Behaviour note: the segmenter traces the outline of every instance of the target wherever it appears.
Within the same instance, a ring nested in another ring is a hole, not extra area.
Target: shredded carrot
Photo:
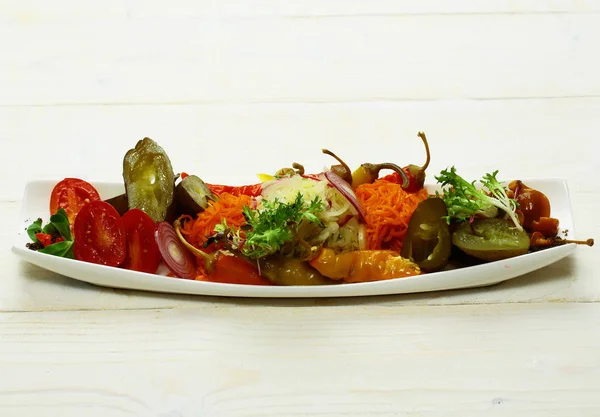
[[[424,187],[414,193],[410,193],[403,190],[400,184],[382,179],[378,179],[374,183],[360,185],[355,191],[358,199],[366,211],[367,241],[367,248],[376,250],[383,249],[389,249],[400,252],[404,238],[407,232],[409,222],[415,209],[420,202],[428,198],[428,191]]]
[[[242,213],[242,207],[251,205],[252,197],[245,195],[235,196],[225,192],[219,195],[218,202],[210,201],[208,206],[205,210],[198,214],[195,219],[187,215],[182,216],[182,228],[181,232],[188,242],[199,249],[206,250],[202,247],[206,241],[208,236],[214,235],[214,227],[225,219],[228,225],[239,227],[246,223]]]

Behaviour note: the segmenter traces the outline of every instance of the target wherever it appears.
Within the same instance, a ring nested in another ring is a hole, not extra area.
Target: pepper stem
[[[304,175],[305,171],[305,170],[304,166],[298,163],[294,162],[292,165],[292,166],[295,170],[296,168],[297,174],[302,175]]]
[[[352,172],[347,164],[340,158],[334,153],[327,149],[322,149],[323,153],[333,157],[335,159],[342,165],[342,167],[345,171],[345,175],[341,176],[343,179],[350,183],[352,183]],[[350,181],[347,180],[349,179]]]
[[[422,140],[424,144],[426,152],[426,161],[424,165],[420,168],[420,171],[425,171],[430,163],[430,152],[427,139],[424,132],[418,132],[418,134],[417,134]]]
[[[204,259],[206,271],[210,274],[213,271],[215,259],[214,255],[208,254],[198,249],[189,243],[183,236],[181,232],[181,224],[178,218],[174,223],[174,228],[177,235],[181,242],[195,255]]]
[[[590,238],[586,240],[573,240],[563,239],[559,237],[551,238],[545,238],[541,232],[535,231],[531,236],[531,246],[543,247],[561,245],[571,243],[577,244],[590,246],[591,248],[594,244],[594,239]]]
[[[367,163],[362,165],[363,167],[372,172],[375,177],[378,177],[379,173],[382,169],[389,169],[399,174],[402,179],[402,188],[406,188],[410,185],[410,181],[404,170],[399,166],[393,163],[387,163],[373,164]]]
[[[594,241],[593,237],[588,239],[584,241],[578,240],[563,240],[564,243],[570,243],[581,244],[586,245],[591,247],[594,245]]]

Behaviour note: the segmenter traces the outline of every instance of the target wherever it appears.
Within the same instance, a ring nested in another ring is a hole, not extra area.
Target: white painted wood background
[[[315,300],[250,300],[167,295],[98,288],[64,278],[22,262],[11,253],[23,189],[27,180],[76,176],[91,180],[120,180],[122,155],[142,137],[151,136],[166,148],[177,170],[196,172],[210,182],[254,182],[256,172],[271,172],[296,160],[315,171],[332,162],[319,153],[326,146],[354,164],[392,159],[401,165],[423,162],[417,131],[426,131],[434,154],[428,177],[453,164],[468,178],[499,168],[501,178],[564,177],[569,183],[577,237],[600,237],[600,158],[597,145],[600,128],[600,1],[539,1],[426,1],[257,0],[141,2],[133,1],[0,1],[0,242],[0,416],[424,416],[488,416],[567,417],[600,415],[600,284],[598,246],[578,249],[573,256],[542,270],[489,288],[402,296]]]

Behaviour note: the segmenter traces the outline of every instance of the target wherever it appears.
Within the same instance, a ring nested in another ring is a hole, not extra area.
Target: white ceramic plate
[[[180,279],[165,276],[167,269],[162,265],[158,275],[142,273],[53,256],[29,250],[25,245],[30,241],[25,230],[30,223],[40,216],[46,222],[49,217],[49,199],[52,188],[59,181],[34,181],[27,184],[22,204],[16,241],[12,249],[14,253],[30,263],[62,275],[100,286],[161,292],[221,296],[251,297],[343,297],[424,292],[486,286],[498,283],[544,267],[569,255],[575,248],[576,244],[569,244],[504,260],[479,265],[410,277],[375,282],[321,286],[257,286],[215,283]],[[567,229],[569,238],[574,239],[573,220],[567,183],[560,179],[524,179],[526,184],[545,193],[551,201],[552,215],[560,220],[561,231]],[[122,183],[111,183],[93,182],[103,200],[121,194],[124,188]],[[427,184],[428,190],[433,191],[437,187]]]

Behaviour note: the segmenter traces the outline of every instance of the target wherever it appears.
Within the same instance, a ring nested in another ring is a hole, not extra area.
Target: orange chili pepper
[[[323,248],[317,256],[309,261],[310,265],[316,269],[324,276],[329,278],[338,280],[340,279],[346,282],[362,282],[375,281],[419,275],[421,272],[419,266],[408,259],[399,256],[397,252],[389,250],[361,250],[337,254],[331,249],[327,248]]]

